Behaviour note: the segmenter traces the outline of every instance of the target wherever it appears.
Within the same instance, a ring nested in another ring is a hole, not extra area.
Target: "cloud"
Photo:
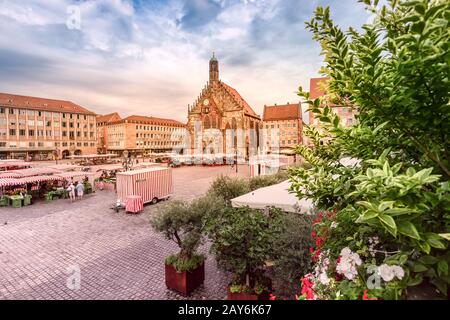
[[[316,77],[322,61],[319,48],[305,28],[304,21],[309,20],[316,5],[326,5],[328,1],[292,0],[154,0],[150,1],[110,0],[77,1],[73,0],[25,1],[0,0],[0,72],[8,74],[7,81],[2,77],[0,91],[71,100],[99,113],[120,112],[123,116],[141,114],[172,118],[185,122],[187,115],[187,105],[192,104],[208,79],[208,60],[214,50],[219,59],[222,80],[236,88],[260,115],[265,104],[292,102],[299,100],[294,91],[301,85],[308,89],[309,77]],[[362,5],[357,5],[355,0],[342,0],[337,4],[331,1],[333,15],[343,26],[366,21]],[[67,8],[72,5],[79,6],[81,17],[80,29],[68,29],[66,23],[69,16]]]

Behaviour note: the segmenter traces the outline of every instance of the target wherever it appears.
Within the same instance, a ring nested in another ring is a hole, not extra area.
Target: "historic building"
[[[313,100],[320,97],[324,98],[325,101],[322,102],[322,106],[330,106],[335,114],[339,115],[341,124],[342,126],[346,127],[354,125],[356,122],[356,117],[355,117],[358,113],[358,109],[354,107],[346,107],[340,106],[335,104],[331,101],[330,96],[327,92],[327,84],[330,78],[326,77],[320,78],[314,78],[310,79],[310,99]],[[309,105],[304,104],[303,109],[303,122],[307,125],[312,126],[316,128],[320,131],[320,123],[318,119],[314,117],[314,113],[312,111],[308,111]],[[310,141],[306,137],[302,140],[305,145],[311,145]],[[322,139],[321,142],[322,143],[328,139]]]
[[[104,125],[104,138],[102,142],[106,152],[122,154],[125,150],[135,155],[147,153],[170,152],[175,148],[182,143],[185,132],[185,124],[175,120],[152,117],[134,115],[126,118],[108,121],[110,115],[100,119],[107,121]]]
[[[265,149],[266,150],[271,152],[292,153],[294,149],[297,145],[302,144],[302,112],[300,103],[294,103],[292,104],[288,103],[284,105],[264,106],[263,121],[264,133],[266,137],[264,140],[266,144]],[[273,143],[274,139],[277,143]],[[275,147],[278,150],[274,150]]]
[[[118,113],[116,112],[110,114],[104,115],[97,115],[96,119],[97,123],[97,147],[98,153],[103,153],[103,154],[107,153],[108,145],[108,126],[111,122],[115,122],[120,120],[122,119]]]
[[[56,155],[60,158],[72,155],[91,154],[97,152],[96,123],[96,117],[94,113],[70,101],[57,100],[10,94],[0,92],[0,158],[17,158],[37,160],[46,160],[53,159]]]
[[[355,117],[358,112],[357,108],[348,107],[344,107],[329,103],[330,108],[331,106],[334,113],[338,114],[341,120],[341,125],[346,126],[352,126],[356,121]],[[330,78],[324,77],[322,78],[314,78],[310,79],[310,99],[313,100],[319,97],[322,97],[326,95],[327,82],[328,82]],[[319,127],[319,123],[318,119],[314,118],[314,114],[311,112],[309,112],[309,124],[314,126]]]
[[[192,106],[188,105],[188,121],[187,128],[190,139],[187,147],[189,154],[223,154],[234,155],[237,153],[241,160],[258,151],[260,130],[262,125],[260,118],[250,106],[235,89],[221,81],[219,75],[219,63],[214,54],[209,63],[209,80]]]

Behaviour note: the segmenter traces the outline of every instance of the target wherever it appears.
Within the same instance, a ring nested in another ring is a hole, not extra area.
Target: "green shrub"
[[[215,180],[212,184],[208,192],[208,194],[218,197],[223,199],[227,205],[231,205],[231,199],[232,199],[247,193],[250,192],[249,184],[248,181],[242,178],[231,178],[227,176],[222,175]]]
[[[301,277],[311,271],[312,261],[309,249],[313,246],[313,239],[311,234],[313,230],[312,225],[313,217],[306,215],[302,215],[291,213],[286,213],[283,217],[282,223],[283,227],[282,231],[274,242],[274,278],[275,290],[278,296],[284,296],[290,298],[294,297],[299,292]]]
[[[227,208],[220,215],[216,215],[208,219],[206,227],[207,235],[212,242],[211,251],[215,256],[220,268],[233,274],[233,279],[232,283],[235,285],[245,285],[249,287],[254,288],[263,283],[265,262],[270,259],[273,251],[273,243],[281,231],[281,217],[282,213],[277,209],[272,209],[269,216],[259,210],[244,207],[242,208]]]
[[[205,255],[193,254],[191,258],[187,259],[180,259],[179,255],[174,254],[176,255],[171,255],[166,258],[165,262],[167,265],[171,265],[175,268],[177,272],[183,272],[196,269],[198,267],[205,261]]]

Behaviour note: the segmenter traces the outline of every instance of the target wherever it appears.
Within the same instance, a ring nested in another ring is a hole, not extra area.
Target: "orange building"
[[[68,101],[41,98],[4,93],[0,93],[0,158],[17,158],[37,160],[46,160],[53,159],[56,154],[59,158],[74,155],[95,153],[97,148],[96,127],[96,118],[94,113],[72,102]]]
[[[285,149],[292,150],[298,145],[302,143],[302,131],[303,127],[302,122],[302,115],[300,102],[292,104],[288,103],[284,105],[264,106],[263,123],[263,128],[264,126],[266,136],[264,140],[266,144],[266,149],[270,149],[274,147],[273,140],[275,138],[277,143],[275,145],[281,150]]]
[[[358,112],[357,108],[351,107],[343,107],[331,104],[329,104],[332,108],[333,112],[340,116],[341,121],[341,125],[346,126],[351,126],[355,123],[356,119],[355,117]],[[326,77],[320,78],[314,78],[310,79],[310,99],[313,100],[319,97],[322,97],[326,95],[326,90],[327,84],[330,78]],[[318,119],[315,119],[313,113],[309,111],[309,123],[319,128],[319,123]]]
[[[125,151],[131,152],[133,154],[142,154],[148,152],[156,153],[159,152],[169,152],[179,145],[183,139],[186,125],[175,120],[152,117],[134,115],[123,119],[114,120],[103,122],[104,132],[104,139],[99,147],[106,146],[106,152],[121,154]],[[100,118],[100,120],[108,120],[106,115],[105,118]],[[108,117],[111,119],[115,117]]]
[[[118,113],[116,112],[110,114],[104,115],[97,115],[96,119],[97,123],[97,147],[98,153],[107,153],[108,141],[108,134],[107,132],[108,124],[112,122],[118,121],[122,119]]]

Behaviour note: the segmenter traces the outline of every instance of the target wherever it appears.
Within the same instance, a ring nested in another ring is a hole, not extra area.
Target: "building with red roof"
[[[97,148],[96,129],[96,114],[83,107],[70,101],[27,96],[5,93],[0,93],[0,158],[17,158],[39,160],[46,160],[74,155],[88,154],[95,153]]]
[[[282,151],[287,149],[292,151],[297,145],[302,143],[302,112],[300,103],[294,103],[292,104],[288,103],[284,105],[264,106],[263,123],[264,130],[266,137],[264,140],[266,144],[266,151],[268,148],[271,152],[278,151]],[[272,150],[277,147],[280,150]]]
[[[240,94],[237,90],[220,80],[219,73],[219,62],[214,55],[209,62],[209,80],[193,104],[188,106],[188,121],[187,128],[190,134],[190,146],[186,146],[189,154],[218,153],[224,153],[233,154],[237,152],[241,157],[246,157],[251,154],[256,153],[259,146],[259,133],[262,122],[260,117]]]

